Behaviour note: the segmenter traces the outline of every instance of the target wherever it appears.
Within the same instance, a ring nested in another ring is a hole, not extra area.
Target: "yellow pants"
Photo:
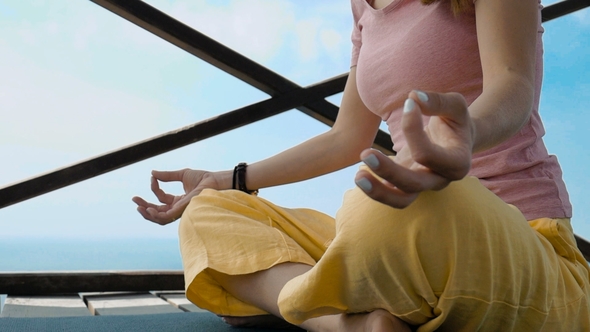
[[[222,191],[206,190],[193,199],[183,214],[179,229],[181,251],[184,265],[187,297],[198,306],[221,315],[243,316],[265,314],[262,310],[239,300],[228,293],[209,275],[208,268],[232,275],[253,273],[284,262],[298,262],[314,266],[309,272],[288,282],[279,295],[280,313],[291,323],[299,323],[309,318],[328,314],[369,312],[381,307],[422,331],[590,331],[589,286],[589,266],[577,248],[569,220],[544,218],[527,222],[517,209],[505,203],[479,183],[478,179],[470,177],[453,183],[441,191],[423,193],[406,209],[398,210],[373,201],[357,188],[345,193],[344,202],[335,219],[313,210],[280,208],[263,199],[234,190]]]

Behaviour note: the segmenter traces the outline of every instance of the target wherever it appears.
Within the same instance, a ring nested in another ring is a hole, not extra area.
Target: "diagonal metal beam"
[[[341,75],[327,81],[305,88],[297,88],[281,95],[193,124],[135,144],[68,166],[35,177],[21,182],[0,188],[0,209],[5,207],[46,193],[114,170],[155,156],[255,122],[292,109],[304,103],[310,103],[341,92],[346,82],[347,75]]]
[[[272,96],[278,95],[299,88],[300,86],[278,74],[199,32],[185,24],[173,18],[144,2],[137,0],[90,0],[95,3],[184,50],[206,62],[222,70]],[[330,126],[334,124],[339,108],[326,100],[319,100],[298,106],[297,109],[310,116]],[[390,135],[380,130],[376,137],[374,147],[380,150],[391,153],[392,147]]]
[[[590,6],[590,0],[565,0],[546,7],[542,11],[542,21],[546,22],[556,18],[561,17],[574,12],[585,8]]]

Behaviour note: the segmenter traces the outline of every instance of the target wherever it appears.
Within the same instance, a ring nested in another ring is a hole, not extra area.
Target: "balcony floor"
[[[118,292],[108,293],[84,293],[65,295],[39,296],[8,296],[0,317],[0,331],[6,332],[25,331],[134,331],[142,332],[161,331],[181,332],[186,331],[229,331],[233,332],[248,331],[283,331],[285,330],[233,328],[226,324],[216,315],[198,308],[187,300],[183,292],[146,292],[140,293]]]

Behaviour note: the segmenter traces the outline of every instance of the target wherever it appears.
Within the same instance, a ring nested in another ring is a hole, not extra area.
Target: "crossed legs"
[[[521,314],[521,309],[491,307],[484,299],[498,299],[497,303],[525,303],[536,286],[524,283],[517,293],[493,286],[520,284],[532,275],[544,276],[543,265],[537,254],[539,242],[520,213],[502,202],[474,179],[465,179],[437,192],[424,193],[414,204],[403,210],[392,209],[371,200],[358,190],[347,193],[343,207],[338,213],[335,226],[315,215],[309,221],[301,222],[311,212],[283,209],[263,200],[240,193],[204,192],[189,205],[181,223],[181,244],[187,280],[193,280],[187,290],[187,297],[197,305],[220,315],[233,325],[257,325],[264,321],[273,323],[266,317],[255,316],[270,313],[311,331],[409,331],[403,320],[415,325],[426,325],[433,330],[448,322],[449,326],[467,327],[471,324],[493,323],[486,313],[488,309],[494,310],[494,320],[500,322],[501,317]],[[324,232],[315,225],[324,223],[336,231],[336,237],[328,230],[321,236],[309,236]],[[292,216],[295,221],[281,220]]]
[[[232,276],[212,270],[208,271],[229,293],[241,300],[256,306],[270,313],[276,317],[255,316],[249,317],[224,317],[225,321],[231,325],[238,326],[249,326],[266,327],[289,328],[289,324],[282,320],[277,302],[280,291],[289,280],[310,270],[312,266],[295,263],[284,263],[275,266],[270,269],[245,275],[238,275]],[[405,323],[384,310],[377,310],[366,314],[344,315],[345,314],[323,316],[306,320],[298,326],[309,331],[327,332],[332,331],[351,331],[384,332],[411,331]]]

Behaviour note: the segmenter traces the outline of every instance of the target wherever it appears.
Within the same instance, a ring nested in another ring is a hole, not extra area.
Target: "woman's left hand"
[[[475,126],[468,112],[467,103],[462,95],[455,93],[427,93],[413,90],[406,101],[402,121],[402,129],[407,142],[393,160],[375,150],[368,149],[361,153],[361,158],[381,180],[365,170],[360,170],[355,177],[355,182],[367,195],[373,199],[396,208],[404,208],[410,205],[422,191],[443,189],[452,181],[462,179],[470,171],[472,153],[475,137]],[[423,126],[422,115],[431,116],[428,124]]]

